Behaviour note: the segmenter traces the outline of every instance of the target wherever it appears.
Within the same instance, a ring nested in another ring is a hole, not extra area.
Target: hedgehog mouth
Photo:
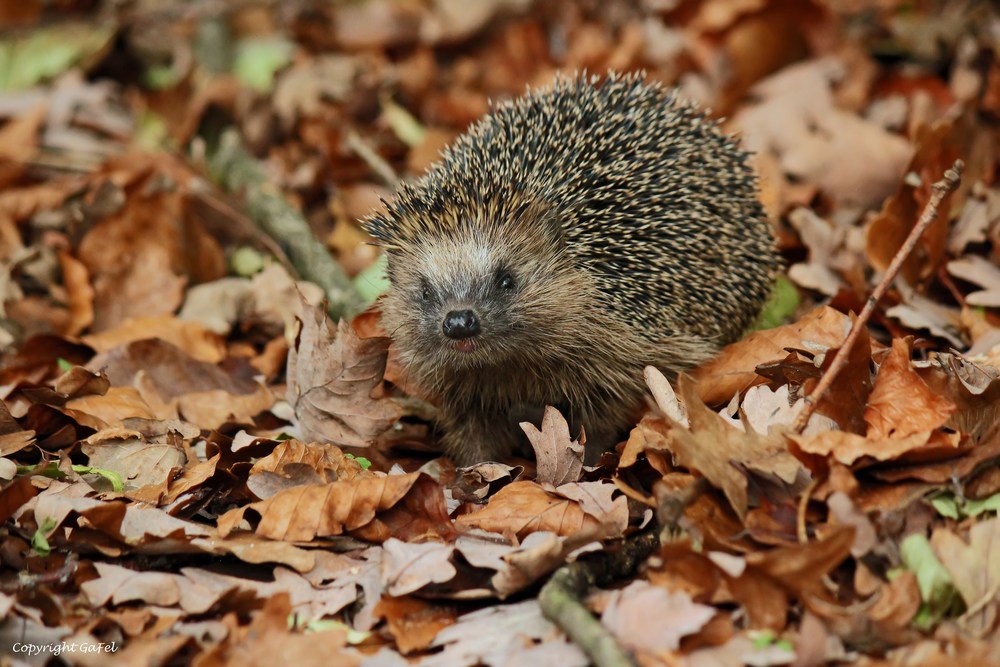
[[[466,338],[462,339],[448,341],[447,346],[450,349],[464,355],[474,353],[480,346],[480,342],[473,338]]]

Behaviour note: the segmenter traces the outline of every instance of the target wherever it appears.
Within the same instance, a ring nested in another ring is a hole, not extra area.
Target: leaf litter
[[[308,11],[300,7],[190,8],[167,2],[156,16],[109,8],[98,31],[96,3],[30,1],[0,8],[0,52],[8,55],[0,104],[0,519],[0,648],[18,664],[43,664],[60,645],[68,664],[314,664],[429,665],[588,664],[588,655],[542,612],[538,589],[561,565],[590,562],[656,525],[661,543],[630,578],[591,591],[583,603],[641,665],[998,664],[1000,427],[996,148],[1000,69],[994,35],[1000,16],[988,4],[942,2],[941,12],[900,3],[705,2],[608,7],[515,1],[399,5],[375,0]],[[768,316],[781,325],[753,332],[675,383],[649,368],[650,407],[615,453],[585,467],[582,443],[555,408],[524,428],[535,457],[458,468],[434,453],[434,397],[414,393],[373,310],[334,324],[321,305],[324,294],[290,259],[285,239],[270,239],[253,225],[243,192],[222,194],[205,160],[220,122],[237,128],[277,194],[301,214],[369,300],[379,291],[375,255],[356,222],[388,192],[386,176],[417,174],[495,100],[578,68],[644,70],[724,115],[751,149],[794,297]],[[792,428],[929,197],[931,185],[957,156],[967,163],[962,186],[949,195],[802,433]],[[226,75],[210,60],[194,21],[223,23],[234,58]],[[54,39],[60,46],[46,60],[28,56]],[[14,653],[15,644],[42,647],[40,657]]]

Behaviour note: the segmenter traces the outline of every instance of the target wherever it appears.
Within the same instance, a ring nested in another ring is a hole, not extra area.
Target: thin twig
[[[386,186],[394,187],[399,183],[399,178],[392,166],[385,160],[354,130],[349,130],[346,135],[346,144],[379,176]]]
[[[314,234],[299,210],[293,207],[268,179],[263,165],[245,148],[239,135],[234,129],[224,131],[218,148],[209,160],[209,168],[215,178],[227,191],[239,193],[243,196],[247,214],[266,234],[284,247],[299,276],[320,286],[326,294],[330,314],[334,319],[351,317],[363,309],[364,303],[348,275]]]
[[[633,667],[636,663],[614,637],[584,605],[583,600],[594,586],[604,586],[615,580],[632,575],[638,567],[660,544],[656,530],[648,529],[628,538],[622,543],[559,568],[539,592],[539,601],[543,614],[567,634],[588,656],[596,667]]]
[[[925,205],[918,221],[888,267],[883,278],[869,297],[861,313],[855,321],[847,337],[837,353],[827,371],[811,394],[805,398],[805,404],[794,426],[794,432],[801,433],[823,397],[847,363],[850,351],[874,312],[879,301],[892,284],[903,265],[924,232],[937,215],[939,207],[944,197],[956,189],[960,181],[964,163],[957,159],[950,169],[946,170],[941,180],[933,184],[931,197]]]
[[[809,542],[807,526],[806,522],[808,507],[812,494],[822,481],[824,481],[822,477],[816,476],[802,493],[797,510],[797,533],[800,544],[806,544]]]

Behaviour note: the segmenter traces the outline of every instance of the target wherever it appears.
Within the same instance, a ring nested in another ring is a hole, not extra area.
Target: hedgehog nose
[[[442,327],[444,335],[449,338],[459,340],[474,337],[480,333],[480,325],[479,320],[474,311],[468,310],[449,311],[445,316]]]

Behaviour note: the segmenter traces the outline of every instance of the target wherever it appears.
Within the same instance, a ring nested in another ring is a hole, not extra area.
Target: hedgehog
[[[392,199],[363,223],[386,254],[390,288],[381,301],[381,316],[407,378],[438,405],[443,449],[459,465],[498,459],[527,449],[521,422],[538,423],[546,406],[556,406],[576,433],[584,432],[588,463],[619,442],[639,415],[645,400],[644,368],[651,364],[671,377],[702,362],[742,335],[763,308],[779,265],[773,235],[761,204],[749,156],[718,124],[672,89],[636,75],[608,74],[603,80],[587,75],[560,76],[548,87],[500,104],[442,152],[441,160],[416,181],[401,185]]]

